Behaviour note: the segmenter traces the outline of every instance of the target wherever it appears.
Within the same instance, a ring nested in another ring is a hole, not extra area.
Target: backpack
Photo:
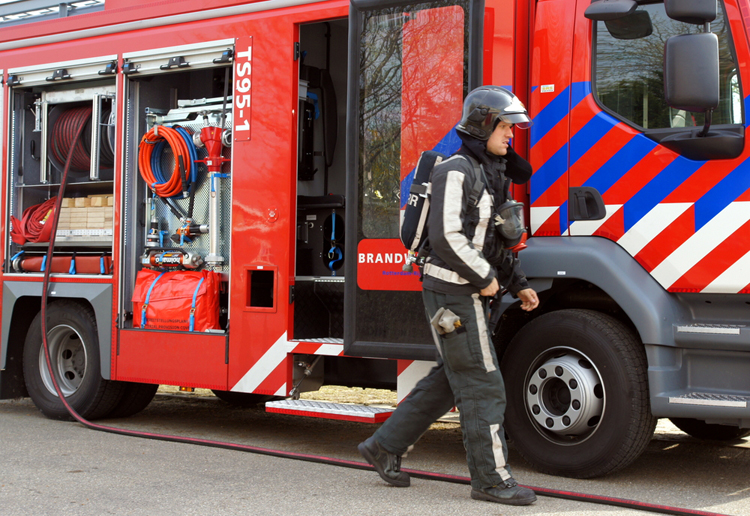
[[[413,271],[412,264],[416,261],[421,267],[429,251],[427,222],[430,208],[431,182],[431,176],[433,168],[449,157],[436,151],[423,151],[414,170],[408,198],[400,227],[400,239],[409,252],[403,270],[409,272]],[[484,189],[483,174],[479,165],[474,158],[468,156],[460,155],[463,159],[468,159],[474,168],[476,178],[469,197],[470,206],[476,207]]]

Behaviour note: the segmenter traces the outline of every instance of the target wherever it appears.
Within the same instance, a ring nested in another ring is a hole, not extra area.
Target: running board
[[[287,399],[285,400],[266,402],[266,412],[312,417],[369,423],[381,423],[389,417],[395,409],[354,404],[344,404],[316,401]]]
[[[705,393],[692,392],[676,396],[671,396],[667,399],[670,404],[692,405],[697,405],[710,407],[741,408],[747,408],[749,398],[745,396]]]

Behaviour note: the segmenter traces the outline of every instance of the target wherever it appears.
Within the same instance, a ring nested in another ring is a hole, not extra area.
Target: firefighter
[[[456,129],[463,143],[457,154],[437,165],[432,172],[432,192],[428,227],[431,250],[424,267],[423,300],[437,349],[437,365],[420,381],[392,415],[373,435],[358,446],[360,452],[386,482],[398,487],[409,487],[410,476],[400,469],[401,459],[433,422],[457,405],[470,473],[473,499],[516,505],[528,505],[536,500],[534,492],[515,483],[507,464],[507,447],[503,427],[506,400],[504,384],[487,324],[489,301],[503,287],[519,298],[522,310],[531,311],[539,305],[537,293],[530,288],[511,248],[518,244],[523,234],[522,206],[509,198],[507,177],[518,183],[527,182],[531,175],[531,166],[514,152],[509,144],[515,128],[528,128],[531,122],[525,107],[515,95],[500,87],[484,86],[470,92],[463,105],[462,119]],[[477,205],[473,207],[469,198],[478,174],[485,186]]]

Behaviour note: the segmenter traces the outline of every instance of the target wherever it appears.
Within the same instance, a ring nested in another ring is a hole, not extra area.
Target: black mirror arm
[[[708,136],[709,130],[712,120],[713,108],[710,108],[705,111],[705,119],[704,126],[702,130],[698,135],[700,137],[704,137]]]

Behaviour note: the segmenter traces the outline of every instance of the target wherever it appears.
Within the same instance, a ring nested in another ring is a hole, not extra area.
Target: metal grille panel
[[[224,264],[213,267],[206,266],[207,269],[229,273],[229,259],[231,247],[231,233],[230,229],[231,209],[231,182],[230,178],[218,180],[218,192],[220,197],[219,212],[219,245],[218,252],[225,260]],[[210,180],[205,165],[199,164],[198,169],[197,189],[194,196],[193,219],[194,224],[209,224]],[[156,215],[160,223],[159,229],[170,233],[165,236],[165,240],[177,231],[181,224],[165,203],[158,199],[154,203]],[[164,247],[180,247],[198,254],[204,257],[209,254],[209,235],[205,234],[195,238],[192,242],[186,242],[182,245],[176,244],[170,240],[166,241]],[[175,160],[170,148],[166,146],[162,154],[161,160],[162,169],[167,177],[173,171]],[[180,199],[175,197],[175,202],[181,209],[183,213],[187,214],[189,209],[189,198]],[[198,133],[204,125],[199,123],[181,123],[180,125]],[[198,159],[206,159],[207,151],[203,148],[198,148]],[[222,172],[228,173],[231,165],[227,162],[222,167]],[[229,157],[229,149],[224,148],[224,156]]]

